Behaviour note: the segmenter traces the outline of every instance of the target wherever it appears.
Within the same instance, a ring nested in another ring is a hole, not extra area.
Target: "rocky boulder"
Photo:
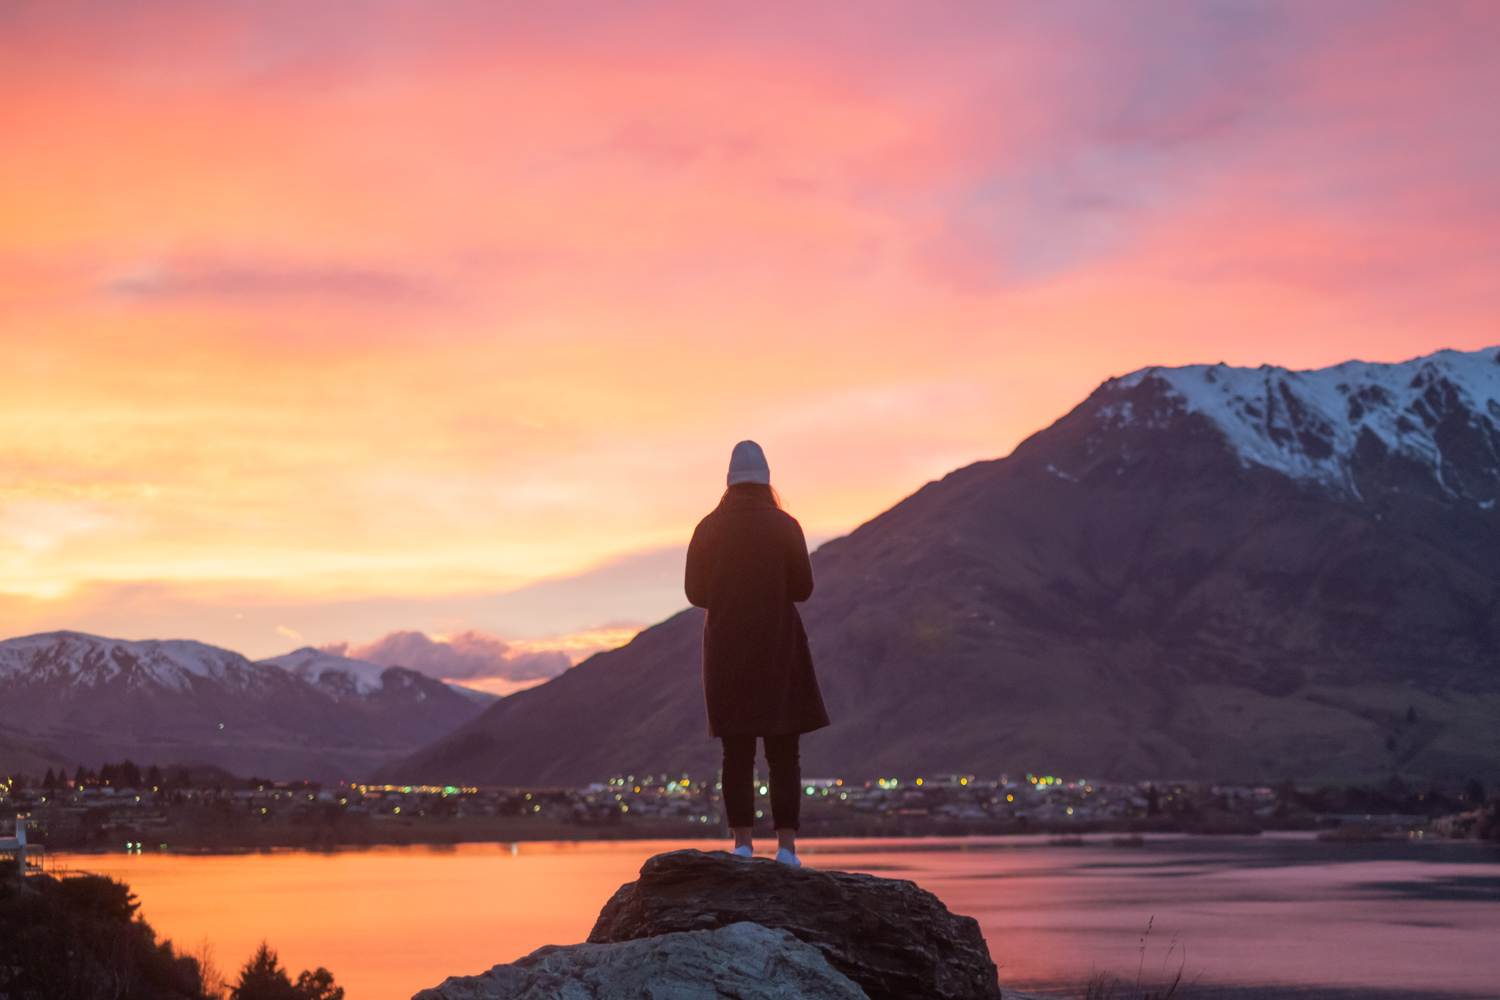
[[[865,875],[784,866],[768,859],[742,859],[723,852],[680,850],[651,857],[642,868],[638,880],[621,887],[604,907],[588,939],[595,944],[617,943],[729,926],[748,921],[785,931],[819,951],[833,967],[857,984],[871,1000],[999,1000],[997,970],[975,919],[951,913],[941,901],[912,882]]]
[[[437,987],[419,992],[412,1000],[709,1000],[732,997],[738,1000],[863,1000],[867,995],[847,977],[833,968],[818,950],[784,931],[740,921],[716,929],[677,932],[616,942],[544,947],[513,963],[498,965],[478,976],[451,977]]]

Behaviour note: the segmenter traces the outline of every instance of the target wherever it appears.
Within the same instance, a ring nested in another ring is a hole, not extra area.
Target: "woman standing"
[[[703,677],[710,735],[723,741],[722,796],[737,855],[752,857],[752,833],[755,816],[753,776],[757,736],[765,741],[773,819],[779,842],[776,860],[798,866],[795,841],[802,797],[798,736],[830,724],[815,675],[805,629],[794,603],[809,599],[814,587],[804,532],[795,518],[781,509],[762,448],[748,439],[733,446],[725,491],[717,507],[698,523],[688,549],[685,579],[686,596],[693,605],[706,609],[703,638]]]

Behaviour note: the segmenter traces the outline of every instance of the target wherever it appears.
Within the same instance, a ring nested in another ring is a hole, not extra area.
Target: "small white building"
[[[0,837],[0,867],[8,873],[14,873],[18,878],[26,876],[26,817],[18,816],[15,820],[15,837]]]
[[[42,862],[46,855],[46,849],[33,841],[27,844],[26,831],[26,817],[19,816],[15,818],[15,835],[11,837],[0,837],[0,880],[13,873],[20,877],[32,876],[42,873]]]

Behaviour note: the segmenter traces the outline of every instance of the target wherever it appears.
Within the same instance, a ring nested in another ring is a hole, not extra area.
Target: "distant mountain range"
[[[1075,409],[998,460],[977,462],[944,476],[812,555],[817,589],[803,611],[833,725],[804,739],[804,774],[861,777],[948,772],[1042,772],[1088,776],[1347,781],[1500,778],[1500,348],[1467,353],[1444,351],[1397,365],[1352,362],[1317,371],[1211,366],[1148,368],[1105,382]],[[504,698],[455,731],[383,771],[389,778],[526,784],[583,782],[619,773],[716,771],[718,746],[707,738],[698,666],[703,612],[689,608],[538,687]]]
[[[253,662],[233,651],[187,640],[127,641],[71,632],[52,632],[0,641],[0,764],[33,772],[53,765],[69,768],[129,757],[142,764],[204,763],[247,775],[330,779],[366,777],[378,763],[430,741],[477,715],[493,697],[450,685],[405,668],[380,666],[304,648],[275,659]]]

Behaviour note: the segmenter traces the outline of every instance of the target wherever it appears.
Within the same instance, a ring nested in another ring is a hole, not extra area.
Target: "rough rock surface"
[[[728,997],[737,1000],[864,1000],[866,993],[828,963],[820,952],[788,933],[746,921],[710,930],[687,931],[612,943],[590,943],[568,946],[546,946],[513,963],[496,966],[482,975],[450,978],[437,987],[419,992],[412,1000],[711,1000]]]
[[[746,920],[785,930],[821,951],[833,966],[858,984],[872,1000],[975,1000],[1000,997],[996,967],[975,919],[951,913],[941,901],[912,882],[858,874],[789,868],[768,859],[741,859],[724,852],[681,850],[654,856],[643,865],[638,880],[621,887],[604,907],[588,939],[593,943],[619,942],[675,932],[715,928]]]

